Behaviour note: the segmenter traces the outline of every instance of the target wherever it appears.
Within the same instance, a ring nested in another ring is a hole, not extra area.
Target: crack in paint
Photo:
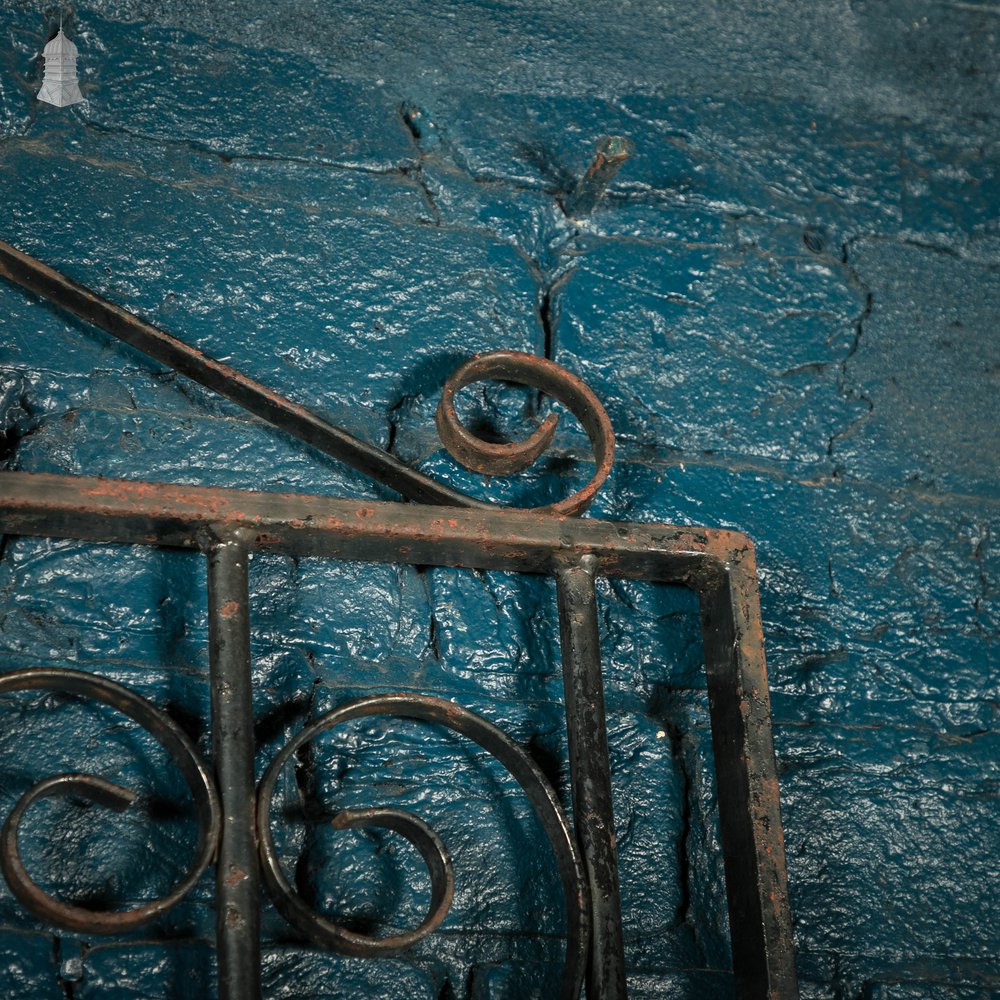
[[[417,155],[416,166],[400,166],[400,171],[405,177],[413,179],[420,190],[431,213],[434,225],[439,228],[442,223],[442,216],[433,193],[428,182],[424,168],[427,152],[422,141],[426,138],[425,129],[418,123],[427,113],[415,105],[403,103],[398,110],[399,115]]]
[[[850,261],[852,245],[864,236],[853,236],[844,241],[841,248],[840,259],[845,269],[849,285],[863,296],[863,308],[853,321],[854,335],[846,353],[839,363],[839,374],[837,380],[838,393],[847,401],[862,401],[868,410],[849,422],[846,427],[830,435],[826,448],[827,457],[833,462],[832,477],[838,479],[844,475],[844,467],[835,461],[835,452],[839,442],[853,434],[870,416],[874,409],[874,402],[862,388],[848,386],[847,368],[850,361],[858,352],[864,332],[864,328],[874,309],[874,294],[871,288],[866,284]]]

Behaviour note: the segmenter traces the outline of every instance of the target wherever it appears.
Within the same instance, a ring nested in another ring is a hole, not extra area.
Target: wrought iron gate
[[[553,439],[556,417],[550,416],[527,440],[514,444],[483,443],[460,424],[453,399],[462,386],[487,378],[531,385],[563,402],[580,419],[593,444],[596,471],[586,487],[549,508],[528,511],[497,508],[438,483],[10,247],[0,242],[0,274],[208,386],[320,450],[347,462],[419,504],[362,502],[322,497],[14,472],[0,473],[0,532],[199,550],[207,559],[212,746],[210,766],[177,724],[147,700],[112,680],[76,670],[36,668],[0,675],[0,692],[55,689],[94,699],[125,713],[162,743],[182,773],[198,808],[199,840],[192,868],[170,894],[132,910],[102,912],[59,901],[33,882],[18,852],[18,828],[25,811],[44,796],[77,795],[119,810],[131,803],[133,793],[93,774],[63,774],[41,781],[21,796],[0,834],[0,861],[8,885],[27,910],[57,926],[87,934],[118,933],[154,919],[176,905],[214,863],[219,995],[224,1000],[260,996],[259,911],[262,885],[287,921],[316,943],[343,954],[378,957],[405,949],[441,925],[455,888],[451,859],[437,834],[417,816],[395,809],[343,810],[334,821],[341,827],[383,826],[411,840],[427,864],[432,889],[428,915],[416,929],[389,937],[371,937],[342,928],[312,909],[289,882],[274,846],[270,806],[278,776],[293,754],[323,732],[351,719],[381,714],[432,721],[468,737],[500,761],[524,789],[554,851],[565,896],[567,947],[561,997],[578,998],[584,979],[590,1000],[618,1000],[627,996],[595,585],[600,575],[685,585],[700,598],[735,977],[740,1000],[782,1000],[798,996],[754,552],[745,535],[717,529],[574,519],[589,505],[612,467],[615,441],[604,409],[585,384],[549,360],[510,351],[479,355],[462,366],[445,385],[436,420],[447,448],[467,466],[493,475],[514,472],[533,462]],[[255,789],[248,560],[253,551],[366,562],[445,566],[550,575],[557,588],[574,825],[532,757],[487,720],[445,699],[404,693],[365,697],[343,705],[305,727],[278,753]]]

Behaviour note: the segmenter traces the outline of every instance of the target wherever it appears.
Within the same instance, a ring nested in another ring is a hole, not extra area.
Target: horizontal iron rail
[[[589,553],[597,556],[596,574],[682,583],[700,590],[703,577],[742,567],[753,573],[751,541],[744,535],[732,531],[653,524],[620,523],[504,509],[466,510],[277,493],[18,472],[0,472],[0,525],[5,532],[207,550],[217,538],[238,530],[250,548],[296,555],[367,561],[470,567],[518,572],[551,573]]]

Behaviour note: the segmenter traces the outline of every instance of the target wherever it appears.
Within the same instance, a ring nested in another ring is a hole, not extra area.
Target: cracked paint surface
[[[802,996],[835,1000],[979,1000],[1000,991],[998,634],[996,417],[1000,385],[996,4],[930,0],[724,7],[453,3],[388,11],[369,4],[79,3],[66,27],[78,45],[85,104],[58,110],[35,102],[47,25],[35,6],[0,0],[0,237],[457,487],[519,505],[556,501],[588,478],[585,434],[564,418],[554,452],[523,476],[483,482],[440,452],[432,420],[443,379],[471,352],[508,347],[547,355],[585,378],[606,403],[618,436],[618,465],[592,512],[598,516],[736,527],[756,540]],[[265,996],[546,997],[559,977],[559,884],[526,801],[476,749],[423,725],[373,718],[310,750],[281,779],[288,820],[275,834],[297,884],[324,910],[367,928],[415,926],[426,909],[426,881],[415,853],[393,835],[305,824],[295,810],[316,796],[325,810],[379,803],[415,809],[437,827],[457,863],[456,903],[442,930],[404,957],[376,962],[337,958],[299,943],[269,907],[264,911]],[[450,696],[494,721],[525,745],[568,802],[555,598],[552,581],[420,567],[368,567],[256,557],[251,570],[258,769],[308,720],[360,693],[407,689]],[[727,927],[697,609],[686,591],[602,580],[599,593],[631,996],[653,1000],[731,996]],[[0,453],[8,468],[382,498],[387,492],[246,417],[240,410],[5,285],[0,288]],[[7,538],[0,559],[2,666],[69,665],[109,675],[165,706],[207,751],[205,567],[196,555]],[[25,820],[22,849],[43,886],[94,902],[151,898],[182,875],[196,839],[182,781],[147,737],[109,711],[41,695],[16,695],[0,718],[0,812],[41,776],[91,768],[141,790],[141,806],[120,815],[47,801]],[[212,977],[210,880],[156,926],[120,941],[51,934],[0,894],[0,995],[55,998],[204,996]],[[627,135],[636,151],[591,217],[571,221],[561,209],[602,135]],[[532,393],[477,386],[458,400],[469,425],[518,436],[547,411]]]

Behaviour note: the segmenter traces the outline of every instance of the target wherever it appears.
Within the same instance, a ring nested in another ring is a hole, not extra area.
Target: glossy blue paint
[[[87,104],[60,110],[34,102],[47,23],[35,6],[0,0],[0,236],[451,483],[514,503],[565,496],[586,439],[566,425],[555,456],[520,478],[483,483],[438,450],[432,416],[443,379],[468,352],[505,347],[549,354],[587,379],[607,404],[619,437],[619,462],[595,515],[739,527],[757,541],[793,906],[805,998],[984,998],[1000,992],[998,609],[996,418],[1000,380],[996,5],[910,0],[845,5],[439,4],[392,10],[369,4],[165,4],[94,0],[70,12]],[[260,768],[305,720],[366,690],[412,689],[454,696],[520,738],[567,793],[554,596],[550,582],[455,571],[359,567],[255,558],[252,569]],[[308,789],[329,803],[413,805],[436,824],[457,860],[458,895],[445,929],[408,956],[380,964],[341,959],[295,944],[275,913],[264,913],[266,996],[507,997],[546,996],[558,974],[559,894],[529,809],[491,764],[444,733],[370,719],[285,782],[289,805]],[[730,996],[726,918],[696,607],[687,593],[616,582],[600,589],[631,991],[650,1000]],[[0,288],[0,402],[5,460],[14,468],[375,497],[382,491],[5,285]],[[0,618],[5,668],[63,663],[98,670],[169,706],[205,745],[207,647],[204,570],[195,556],[10,538],[0,560]],[[91,767],[144,789],[152,807],[116,818],[51,803],[26,827],[25,850],[47,885],[99,899],[141,898],[177,878],[194,841],[181,783],[143,737],[95,708],[19,695],[0,719],[0,806],[45,773]],[[95,942],[50,933],[0,896],[0,996],[200,997],[211,977],[209,882],[141,938]],[[419,921],[426,889],[416,856],[390,835],[312,833],[290,820],[282,843],[322,906],[372,925]],[[602,135],[627,134],[637,150],[592,218],[572,223],[559,208]],[[534,398],[510,389],[469,393],[466,416],[512,431],[537,417]]]

